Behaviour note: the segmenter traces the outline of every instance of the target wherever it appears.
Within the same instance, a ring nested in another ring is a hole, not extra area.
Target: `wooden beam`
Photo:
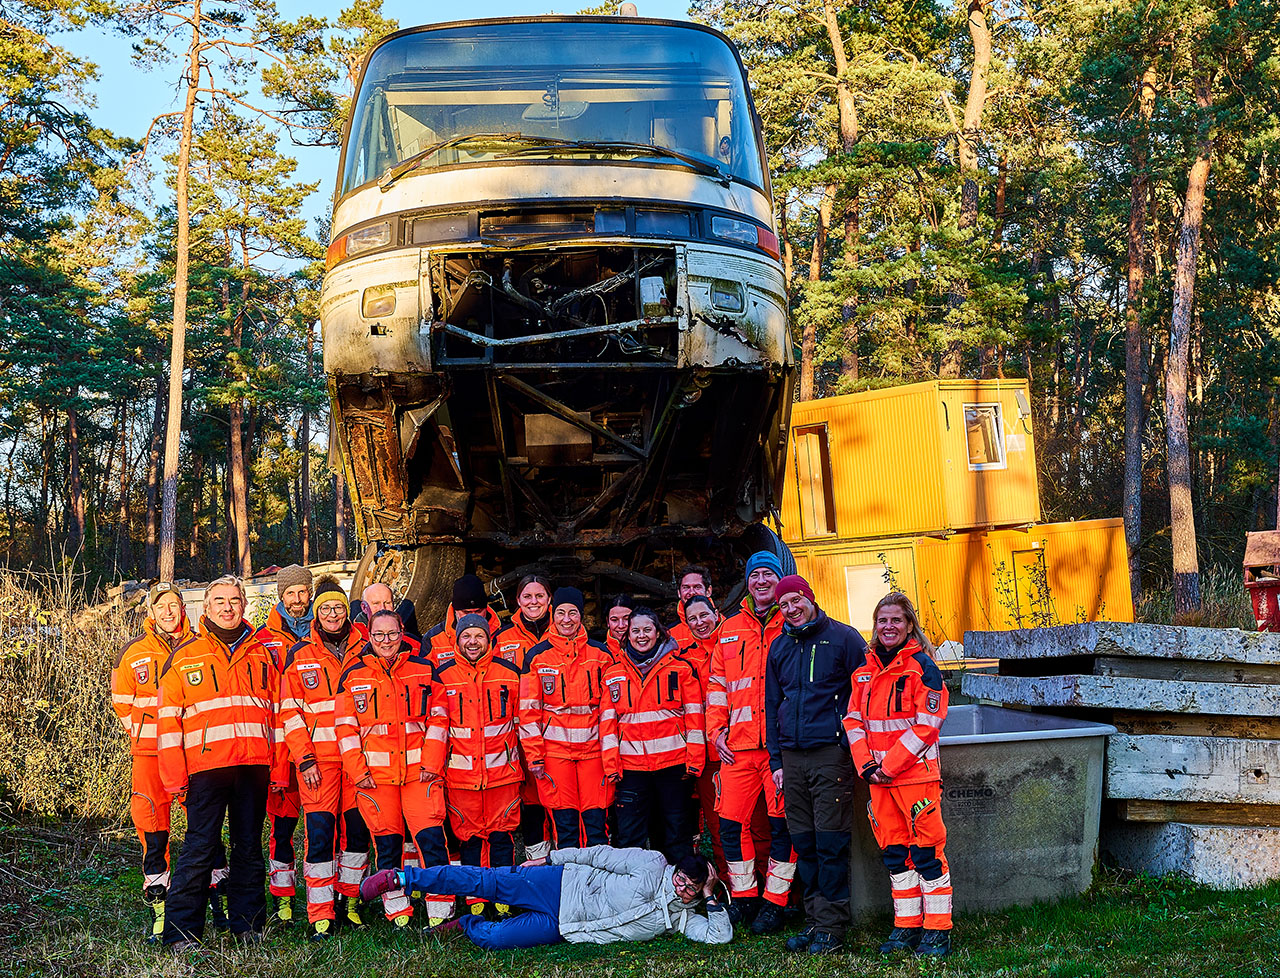
[[[1093,671],[1095,675],[1106,676],[1245,684],[1256,683],[1280,684],[1280,666],[1243,664],[1227,662],[1209,662],[1194,660],[1172,660],[1101,656],[1094,661]]]
[[[1192,714],[1163,714],[1116,711],[1110,720],[1122,733],[1138,735],[1169,735],[1202,736],[1280,740],[1280,718],[1265,718],[1241,716],[1219,716]]]
[[[1280,827],[1280,804],[1225,804],[1198,802],[1178,802],[1125,799],[1115,802],[1117,816],[1121,821],[1136,822],[1176,822],[1188,824]]]

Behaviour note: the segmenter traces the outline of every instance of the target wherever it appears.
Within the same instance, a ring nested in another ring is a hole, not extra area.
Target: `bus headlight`
[[[365,289],[362,296],[362,315],[366,318],[380,318],[392,316],[396,307],[396,295],[393,288],[384,286]]]
[[[718,310],[731,313],[740,313],[746,308],[741,284],[725,280],[716,279],[711,281],[710,294],[711,305]]]
[[[378,248],[391,244],[391,222],[383,222],[357,229],[333,241],[329,246],[326,253],[326,269],[330,269],[341,261]]]

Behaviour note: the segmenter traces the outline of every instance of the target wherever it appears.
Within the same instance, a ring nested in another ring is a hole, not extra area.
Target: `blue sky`
[[[93,29],[60,36],[56,41],[99,67],[100,79],[94,88],[98,104],[89,110],[97,123],[120,135],[141,138],[154,116],[179,108],[176,64],[150,72],[141,71],[131,62],[131,47],[127,38]],[[589,0],[545,5],[537,0],[474,0],[462,5],[429,0],[415,3],[408,0],[384,0],[384,16],[398,20],[400,28],[456,19],[509,16],[530,16],[553,12],[573,13],[591,4]],[[282,150],[298,159],[297,179],[321,183],[305,204],[305,215],[314,234],[314,219],[327,214],[337,166],[337,149],[312,149],[294,146],[282,138]],[[345,4],[339,0],[276,0],[282,15],[293,19],[307,12],[334,19]],[[686,19],[690,0],[637,0],[641,16]]]

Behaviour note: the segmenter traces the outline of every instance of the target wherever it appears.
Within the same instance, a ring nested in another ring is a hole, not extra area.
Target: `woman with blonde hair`
[[[855,768],[870,785],[871,799],[867,811],[890,878],[894,908],[894,928],[880,948],[882,955],[911,950],[916,956],[945,956],[950,950],[952,888],[944,850],[946,835],[940,808],[939,736],[947,711],[947,692],[912,603],[904,593],[892,592],[878,602],[873,617],[873,639],[864,664],[852,674],[852,694],[844,720]]]

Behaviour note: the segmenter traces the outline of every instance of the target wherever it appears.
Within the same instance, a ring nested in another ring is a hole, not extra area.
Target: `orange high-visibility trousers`
[[[733,764],[720,764],[716,779],[718,784],[715,809],[720,819],[720,839],[724,850],[731,896],[740,899],[754,897],[759,892],[756,876],[757,863],[766,857],[768,862],[760,867],[765,877],[764,898],[780,906],[786,906],[795,872],[796,857],[785,821],[784,800],[774,783],[767,749],[736,750]],[[761,849],[752,830],[753,817],[762,798],[770,827],[770,841],[766,851]]]
[[[299,798],[305,814],[306,848],[304,859],[304,876],[307,896],[308,920],[313,923],[323,919],[333,920],[335,889],[350,895],[352,880],[357,892],[368,863],[367,838],[365,847],[349,852],[345,849],[346,835],[340,825],[345,813],[357,807],[353,785],[345,774],[340,761],[318,761],[315,769],[320,772],[321,783],[314,788],[307,786],[304,775],[299,775]],[[339,878],[348,885],[339,889]],[[337,851],[340,842],[344,845],[341,851]]]
[[[872,828],[890,876],[896,927],[948,930],[952,927],[952,887],[944,851],[946,836],[940,805],[941,784],[935,781],[905,785],[871,785],[868,812]]]
[[[130,814],[143,850],[143,887],[161,886],[167,889],[169,882],[169,838],[173,797],[165,790],[160,777],[157,757],[153,755],[135,755],[132,759]]]
[[[271,827],[268,842],[269,891],[276,897],[293,896],[296,891],[296,873],[293,837],[301,814],[301,808],[295,768],[290,764],[290,785],[282,790],[269,790],[265,811]]]
[[[404,856],[404,832],[406,825],[417,847],[419,860],[424,867],[448,864],[449,860],[443,829],[446,813],[444,780],[436,778],[428,782],[414,782],[403,785],[376,785],[372,788],[355,787],[354,791],[360,812],[373,837],[378,869],[402,868]],[[412,913],[408,897],[402,888],[383,894],[383,910],[389,920]],[[454,898],[428,895],[424,899],[429,918],[449,917],[454,904]]]
[[[606,779],[601,754],[579,758],[546,757],[545,762],[545,777],[537,780],[539,795],[544,806],[552,812],[557,848],[571,848],[608,843],[605,812],[613,801],[615,786]]]

